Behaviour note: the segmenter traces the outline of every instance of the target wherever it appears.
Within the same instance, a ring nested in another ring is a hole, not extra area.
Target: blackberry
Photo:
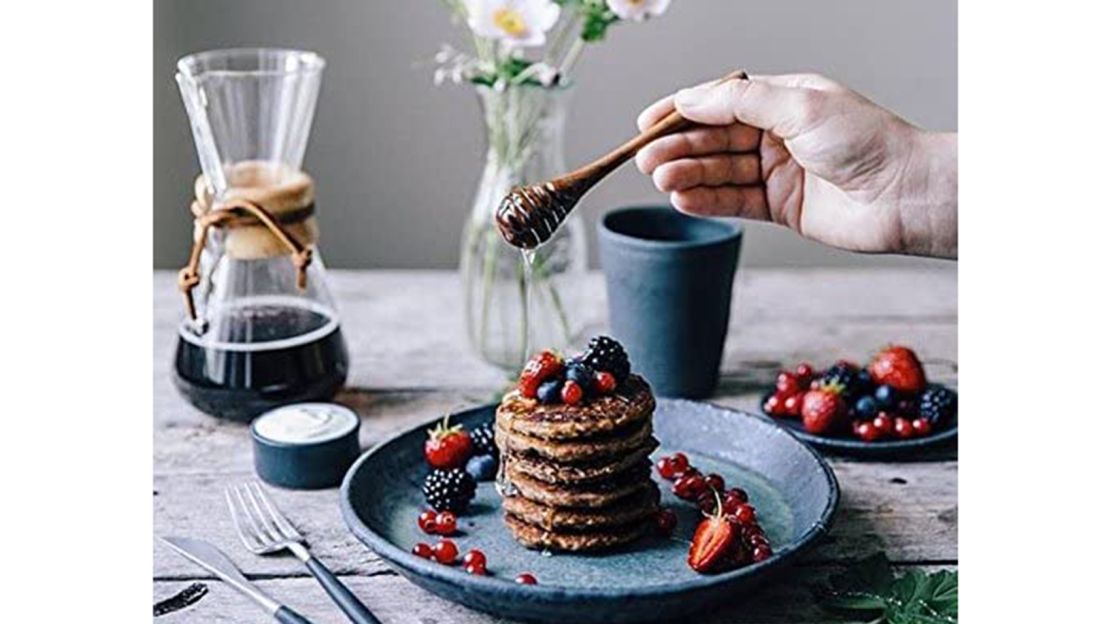
[[[582,358],[584,362],[596,371],[605,371],[611,373],[616,379],[619,384],[623,383],[630,373],[630,366],[627,354],[621,344],[608,336],[596,336],[590,340],[587,349]]]
[[[824,384],[828,385],[835,384],[842,386],[846,389],[853,385],[855,380],[858,369],[846,362],[840,362],[828,368],[822,375],[820,381]]]
[[[471,440],[474,450],[474,455],[497,455],[497,450],[495,444],[493,428],[492,423],[486,423],[476,427],[469,432],[469,436]]]
[[[429,505],[437,511],[450,511],[454,513],[460,513],[464,511],[475,496],[476,484],[474,478],[461,468],[448,469],[450,470],[434,469],[425,479],[422,490]]]
[[[851,404],[859,397],[870,392],[871,388],[870,376],[856,366],[848,362],[841,361],[826,370],[820,379],[821,385],[836,385],[842,388],[842,396]]]
[[[917,407],[918,415],[927,419],[934,428],[947,426],[957,414],[957,393],[940,384],[930,384],[919,397]]]

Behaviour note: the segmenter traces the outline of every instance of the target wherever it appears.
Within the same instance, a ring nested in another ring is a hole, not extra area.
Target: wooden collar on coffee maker
[[[192,294],[193,288],[200,282],[199,265],[210,227],[235,227],[263,225],[289,250],[296,272],[296,283],[299,290],[306,288],[306,270],[312,259],[312,249],[296,240],[280,224],[303,221],[314,213],[314,203],[302,208],[284,213],[278,218],[259,204],[243,199],[232,199],[218,205],[207,212],[199,211],[195,201],[192,209],[195,215],[195,225],[194,240],[188,264],[179,271],[178,285],[184,295],[187,311],[191,320],[197,319],[195,303]]]

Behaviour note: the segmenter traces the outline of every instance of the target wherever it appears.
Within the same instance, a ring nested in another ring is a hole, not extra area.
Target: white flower
[[[671,0],[605,0],[608,6],[620,19],[625,20],[643,21],[649,17],[654,17],[663,14],[669,6]]]
[[[560,7],[550,0],[466,0],[469,27],[480,37],[499,39],[511,46],[522,47],[544,45],[546,38],[544,34],[554,26],[559,17]]]

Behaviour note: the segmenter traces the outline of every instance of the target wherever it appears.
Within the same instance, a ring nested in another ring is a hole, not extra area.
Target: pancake
[[[608,527],[621,526],[648,519],[657,512],[660,495],[658,489],[645,489],[620,501],[614,506],[591,509],[560,508],[543,505],[529,500],[521,496],[504,497],[503,502],[504,510],[515,517],[539,528],[550,531],[590,531]]]
[[[578,440],[551,440],[509,431],[501,426],[499,422],[495,430],[495,443],[500,450],[520,455],[544,458],[561,463],[567,463],[589,461],[600,461],[606,458],[615,458],[623,456],[644,446],[651,437],[652,429],[650,418],[641,423],[634,423],[631,429],[614,432],[607,435]]]
[[[643,378],[633,374],[612,394],[593,398],[577,405],[555,404],[543,404],[536,400],[523,397],[517,390],[505,395],[496,412],[496,425],[509,433],[516,433],[549,440],[561,440],[574,439],[610,433],[649,420],[655,408],[655,403],[650,387]]]
[[[572,484],[593,482],[609,478],[643,462],[660,444],[654,437],[650,437],[644,445],[616,458],[604,457],[600,460],[580,463],[559,463],[532,454],[509,452],[503,458],[515,471],[541,481],[553,484]]]
[[[516,494],[537,503],[556,507],[597,508],[615,504],[636,493],[657,487],[650,477],[650,462],[644,460],[641,464],[602,482],[573,485],[554,485],[537,480],[514,469],[511,464],[506,464],[505,473],[509,481],[515,488]]]
[[[632,542],[646,533],[652,525],[652,521],[642,521],[627,525],[597,531],[583,532],[563,532],[549,531],[526,522],[512,515],[507,513],[504,518],[506,524],[515,539],[524,546],[534,549],[546,549],[568,551],[596,551]]]

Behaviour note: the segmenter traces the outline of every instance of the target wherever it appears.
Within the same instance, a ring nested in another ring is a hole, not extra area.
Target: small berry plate
[[[905,439],[887,439],[871,441],[864,441],[847,433],[841,436],[831,436],[817,435],[806,431],[798,417],[778,416],[772,418],[775,423],[791,432],[800,439],[825,454],[876,460],[909,459],[915,458],[928,451],[933,451],[955,443],[958,435],[958,423],[953,423],[948,427],[924,436]],[[759,401],[762,406],[770,392]]]
[[[688,567],[686,559],[694,529],[702,517],[695,506],[674,496],[658,475],[663,507],[677,513],[678,525],[671,537],[647,536],[630,545],[601,554],[583,555],[529,551],[515,542],[503,522],[500,500],[491,482],[482,482],[468,510],[457,517],[458,534],[452,537],[460,553],[479,548],[485,555],[487,575],[479,576],[411,554],[415,543],[437,541],[417,527],[417,517],[427,508],[420,489],[427,469],[422,453],[427,424],[409,430],[365,453],[348,472],[340,492],[341,513],[354,535],[410,581],[442,597],[500,617],[544,622],[615,623],[682,618],[726,601],[734,605],[742,601],[745,593],[779,572],[827,533],[839,499],[839,487],[830,466],[818,453],[766,417],[695,402],[660,399],[654,417],[654,433],[662,444],[653,459],[682,450],[699,469],[722,475],[729,486],[743,486],[758,512],[760,521],[773,548],[773,555],[764,561],[715,575],[700,575]],[[493,419],[495,404],[453,414],[451,422],[471,428]],[[517,584],[514,578],[528,572],[538,580],[536,585]]]

